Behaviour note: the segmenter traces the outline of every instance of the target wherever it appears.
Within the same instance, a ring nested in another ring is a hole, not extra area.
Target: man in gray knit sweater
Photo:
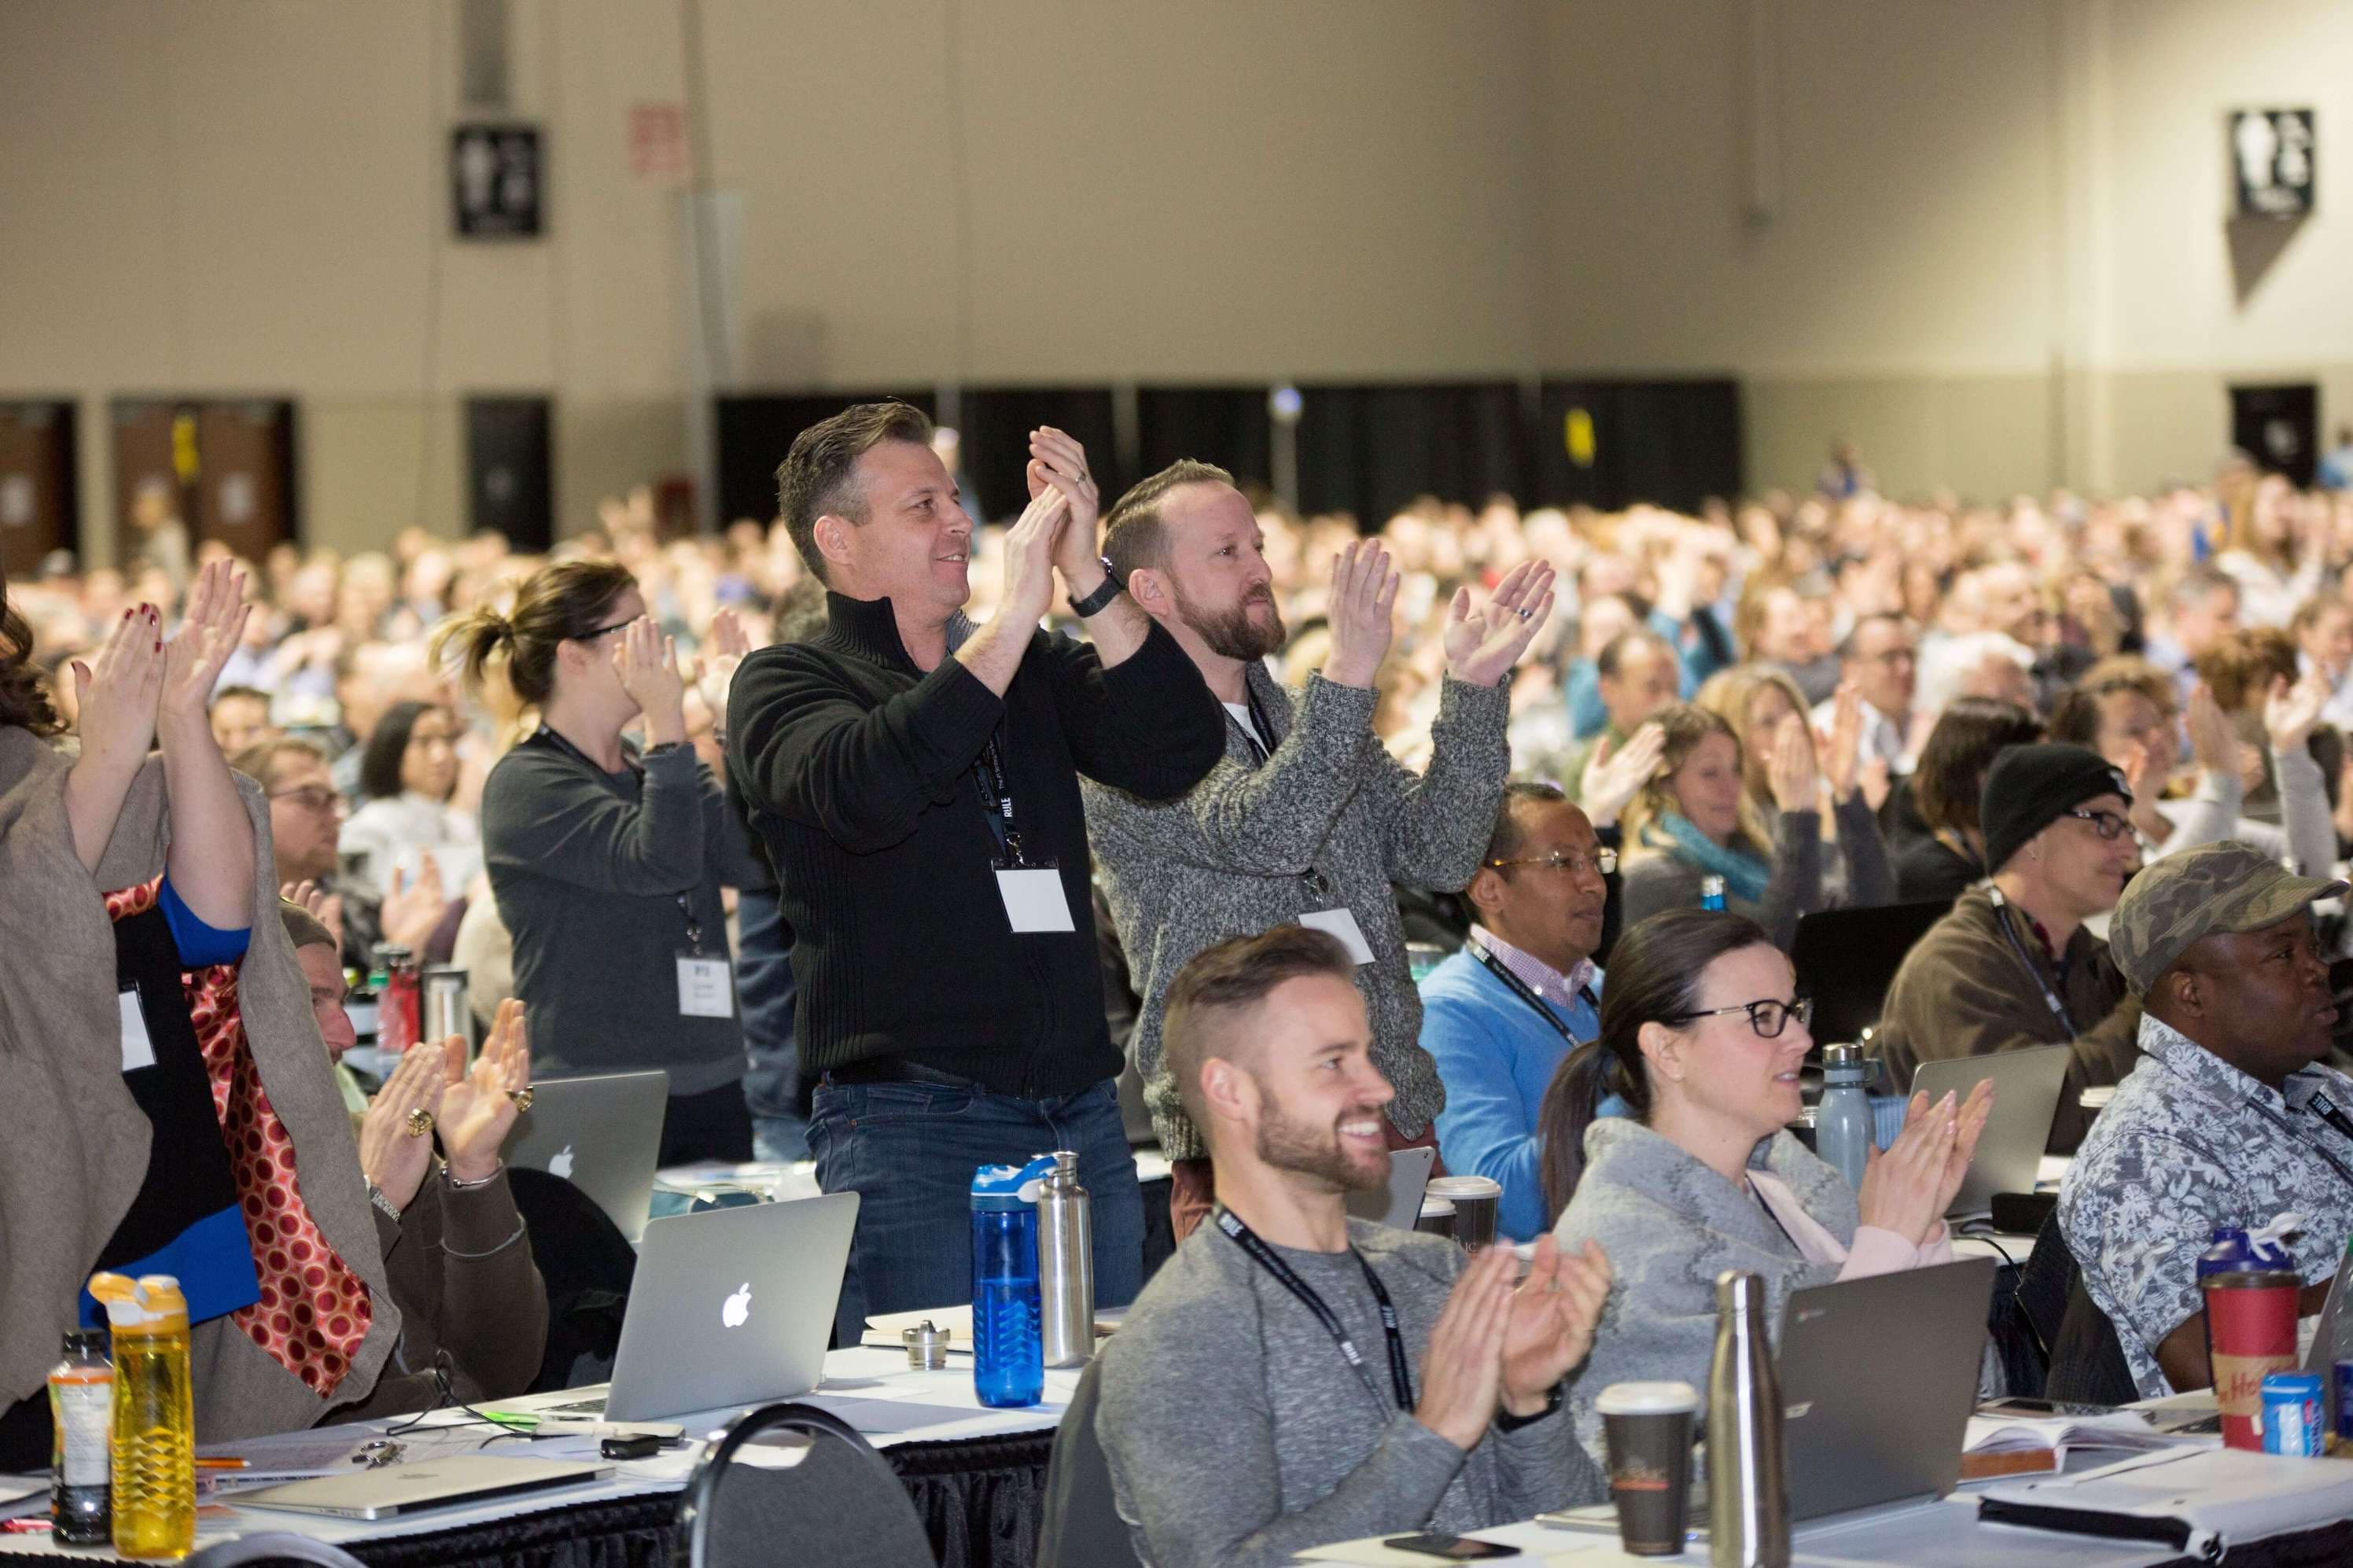
[[[1500,1246],[1470,1261],[1449,1241],[1347,1218],[1344,1194],[1384,1184],[1389,1167],[1381,1116],[1393,1092],[1370,1060],[1371,1032],[1346,951],[1327,933],[1288,925],[1215,945],[1190,963],[1169,989],[1165,1033],[1171,1068],[1189,1115],[1211,1147],[1220,1206],[1151,1280],[1103,1353],[1097,1427],[1120,1512],[1151,1568],[1245,1568],[1282,1563],[1313,1546],[1397,1531],[1467,1532],[1601,1499],[1604,1483],[1560,1411],[1563,1381],[1585,1358],[1609,1289],[1609,1266],[1597,1245],[1566,1255],[1543,1237],[1525,1281],[1514,1289],[1515,1256]]]
[[[1377,676],[1389,644],[1398,577],[1377,542],[1353,543],[1335,563],[1329,607],[1333,650],[1299,691],[1277,683],[1262,661],[1285,640],[1254,510],[1221,468],[1186,460],[1138,483],[1111,510],[1104,543],[1113,575],[1192,658],[1229,714],[1225,758],[1185,797],[1155,803],[1082,779],[1091,848],[1142,1003],[1132,1047],[1155,1129],[1174,1168],[1172,1219],[1180,1242],[1208,1212],[1212,1192],[1207,1152],[1161,1060],[1165,994],[1179,968],[1212,942],[1295,921],[1335,932],[1349,949],[1372,1026],[1374,1063],[1396,1091],[1386,1114],[1393,1148],[1430,1140],[1445,1092],[1419,1039],[1420,1017],[1391,884],[1453,892],[1475,874],[1509,770],[1507,675],[1551,613],[1553,570],[1538,563],[1518,567],[1476,608],[1467,587],[1454,596],[1444,630],[1446,673],[1428,772],[1418,777],[1391,758],[1372,730]]]

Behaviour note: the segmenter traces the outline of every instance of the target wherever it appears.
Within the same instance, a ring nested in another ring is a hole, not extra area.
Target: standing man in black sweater
[[[999,611],[979,626],[964,616],[973,529],[919,411],[887,402],[855,406],[800,434],[778,472],[781,512],[805,563],[828,586],[828,627],[811,641],[758,651],[738,671],[729,701],[728,773],[776,866],[791,929],[803,1071],[820,1074],[809,1136],[822,1188],[862,1194],[856,1243],[838,1321],[843,1342],[854,1342],[867,1314],[963,1303],[971,1298],[968,1190],[975,1168],[1071,1148],[1092,1200],[1097,1300],[1123,1305],[1140,1287],[1143,1212],[1113,1082],[1122,1064],[1104,1023],[1079,774],[1153,800],[1181,795],[1223,754],[1223,714],[1187,657],[1111,579],[1099,556],[1097,487],[1079,443],[1051,428],[1032,433],[1029,507],[1008,532]],[[1093,646],[1039,631],[1059,574]]]

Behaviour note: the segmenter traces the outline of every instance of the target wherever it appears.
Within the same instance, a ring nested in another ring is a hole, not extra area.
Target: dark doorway
[[[543,396],[476,396],[467,399],[466,435],[469,525],[471,530],[501,532],[519,551],[539,553],[553,543],[551,400]]]
[[[113,405],[115,501],[119,558],[128,564],[143,553],[143,539],[133,519],[144,496],[167,508],[187,525],[191,542],[219,542],[242,559],[259,563],[277,544],[299,537],[296,493],[294,405],[286,399],[119,398]]]
[[[74,549],[79,535],[75,405],[69,400],[0,402],[0,566],[12,577],[29,578],[50,552]]]
[[[1029,501],[1026,476],[1029,431],[1043,426],[1061,429],[1082,444],[1103,505],[1107,508],[1132,481],[1117,448],[1112,391],[1107,387],[967,388],[961,398],[961,462],[980,501],[976,521],[1008,521],[1018,516]]]
[[[1497,491],[1524,497],[1529,476],[1528,436],[1519,386],[1512,382],[1411,385],[1304,385],[1298,435],[1299,505],[1308,513],[1349,512],[1368,531],[1377,529],[1396,511],[1424,496],[1475,506]]]
[[[1227,469],[1245,490],[1270,490],[1273,480],[1268,386],[1141,387],[1137,393],[1139,478],[1154,474],[1183,458],[1205,461]]]
[[[1589,506],[1608,510],[1644,502],[1694,513],[1712,496],[1732,500],[1740,495],[1743,468],[1738,387],[1730,380],[1643,382],[1547,380],[1541,389],[1534,504]]]
[[[929,417],[935,417],[935,399],[933,392],[886,391],[799,393],[724,395],[716,400],[717,479],[722,523],[746,518],[765,523],[776,517],[776,472],[795,437],[803,430],[856,404],[895,398],[911,404]]]
[[[2318,391],[2315,384],[2232,386],[2232,443],[2264,470],[2282,474],[2301,489],[2314,484],[2318,457]]]

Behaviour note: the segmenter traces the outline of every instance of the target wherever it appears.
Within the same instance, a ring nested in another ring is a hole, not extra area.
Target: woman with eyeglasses
[[[1618,1282],[1570,1400],[1583,1441],[1601,1452],[1596,1394],[1618,1381],[1679,1380],[1704,1387],[1715,1326],[1715,1279],[1725,1268],[1757,1271],[1766,1280],[1768,1322],[1776,1322],[1792,1289],[1950,1260],[1943,1215],[1965,1175],[1991,1103],[1989,1083],[1964,1101],[1914,1100],[1905,1127],[1885,1153],[1873,1152],[1858,1193],[1788,1130],[1800,1111],[1799,1071],[1812,1043],[1788,960],[1753,920],[1725,912],[1682,909],[1634,925],[1614,948],[1598,1039],[1569,1056],[1547,1092],[1541,1118],[1546,1193],[1564,1247],[1598,1238],[1615,1264]]]
[[[544,568],[520,587],[510,612],[482,605],[437,630],[434,658],[454,650],[469,689],[480,690],[490,663],[501,655],[514,696],[539,711],[542,724],[495,764],[483,789],[481,836],[490,884],[512,940],[514,990],[532,1016],[535,1077],[660,1068],[668,1073],[670,1099],[659,1153],[662,1163],[752,1158],[752,1127],[742,1088],[746,1063],[721,888],[761,884],[739,820],[686,740],[683,680],[675,647],[651,617],[633,575],[611,562],[569,561]],[[705,700],[724,711],[724,685],[742,650],[732,616],[723,616],[703,675]]]

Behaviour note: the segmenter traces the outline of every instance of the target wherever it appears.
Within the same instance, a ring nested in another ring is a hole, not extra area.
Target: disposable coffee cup
[[[1627,1382],[1608,1385],[1595,1401],[1603,1424],[1610,1492],[1617,1510],[1622,1550],[1634,1556],[1672,1556],[1683,1552],[1689,1523],[1689,1496],[1695,1422],[1701,1401],[1694,1385],[1681,1382]]]
[[[1430,1180],[1425,1188],[1426,1196],[1443,1198],[1454,1205],[1453,1238],[1468,1250],[1475,1252],[1491,1244],[1495,1239],[1497,1210],[1504,1189],[1493,1179],[1476,1175],[1451,1175]]]
[[[2207,1274],[2200,1282],[2204,1304],[2210,1362],[2225,1447],[2262,1451],[2262,1384],[2268,1373],[2296,1370],[2300,1277],[2285,1270],[2238,1269]]]
[[[1419,1231],[1452,1238],[1456,1212],[1453,1204],[1445,1199],[1425,1195],[1421,1203],[1416,1227]]]

